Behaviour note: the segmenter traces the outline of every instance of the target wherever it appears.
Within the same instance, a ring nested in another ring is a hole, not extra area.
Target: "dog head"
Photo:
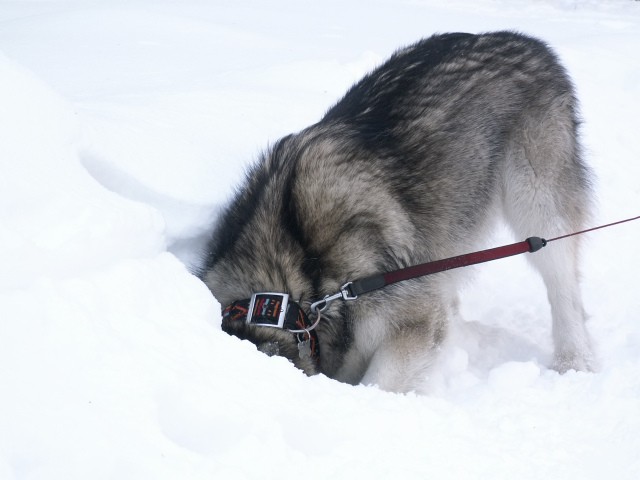
[[[288,294],[266,293],[252,295],[249,300],[236,301],[226,307],[223,312],[222,327],[224,331],[241,339],[248,340],[255,344],[258,350],[270,356],[276,355],[286,357],[298,368],[302,370],[308,375],[316,375],[319,348],[317,335],[314,329],[316,325],[311,322],[302,308],[296,302],[290,302]]]
[[[251,341],[262,352],[287,358],[297,367],[310,375],[319,372],[318,345],[315,331],[309,328],[309,322],[297,317],[299,311],[307,318],[300,304],[322,298],[323,288],[320,272],[330,267],[318,263],[319,251],[326,248],[314,244],[320,236],[309,228],[316,223],[310,220],[312,207],[307,194],[308,187],[298,185],[297,162],[303,156],[301,143],[286,137],[275,144],[248,173],[244,186],[238,190],[234,199],[220,215],[208,246],[208,252],[200,276],[216,298],[226,309],[221,328],[229,334]],[[265,313],[260,310],[252,311],[249,304],[257,292],[287,292],[294,301],[290,301],[284,314],[290,317],[287,325],[280,323],[272,315],[269,319],[255,320]],[[329,244],[336,235],[331,234]]]

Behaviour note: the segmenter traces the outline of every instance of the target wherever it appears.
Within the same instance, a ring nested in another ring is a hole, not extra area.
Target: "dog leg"
[[[435,362],[438,350],[444,339],[446,332],[447,312],[443,309],[439,311],[432,309],[430,316],[422,321],[403,326],[394,332],[390,332],[389,337],[377,348],[361,381],[365,385],[374,384],[383,390],[404,393],[412,391],[424,392],[428,390],[429,380],[429,373]]]
[[[578,239],[568,238],[549,245],[546,250],[531,256],[530,260],[540,272],[546,285],[548,298],[550,303],[553,322],[552,331],[555,349],[554,356],[554,368],[562,373],[572,369],[582,371],[591,371],[595,368],[590,338],[585,325],[586,317],[579,286],[577,267],[577,259]]]
[[[580,290],[578,264],[579,238],[570,237],[552,243],[540,251],[526,257],[539,272],[544,280],[551,309],[553,325],[552,329],[554,344],[554,368],[562,373],[572,369],[583,371],[591,371],[595,368],[590,339],[585,325],[586,317]],[[522,203],[511,209],[507,208],[507,216],[517,236],[523,238],[533,235],[543,235],[549,238],[579,229],[583,223],[567,221],[567,216],[554,209],[553,205],[563,204],[556,198],[547,202],[542,200],[545,196],[542,192],[538,191],[535,197],[537,203],[528,208]],[[517,215],[516,212],[527,212],[527,215]]]
[[[550,99],[539,98],[541,108],[524,119],[520,128],[515,129],[507,157],[508,161],[503,183],[505,216],[518,237],[524,238],[534,235],[550,238],[583,229],[589,215],[591,205],[590,172],[581,159],[577,138],[574,101],[570,94]],[[585,324],[585,313],[580,292],[578,267],[579,237],[570,237],[553,243],[541,251],[527,256],[543,277],[551,307],[555,353],[555,368],[562,373],[571,369],[587,371],[594,369],[594,358],[588,333]]]

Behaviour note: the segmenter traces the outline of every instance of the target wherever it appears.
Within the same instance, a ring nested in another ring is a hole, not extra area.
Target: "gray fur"
[[[202,277],[222,306],[265,290],[287,292],[303,306],[337,290],[346,281],[472,251],[502,216],[519,240],[535,235],[550,237],[583,228],[591,207],[589,173],[580,156],[576,100],[569,77],[547,46],[538,40],[507,31],[481,35],[455,34],[435,36],[403,49],[353,87],[317,124],[277,142],[250,171],[246,181],[216,227]],[[421,387],[434,360],[434,353],[446,336],[448,320],[455,311],[457,274],[444,273],[393,285],[349,303],[333,302],[318,327],[320,358],[319,365],[301,364],[294,353],[284,354],[309,374],[320,372],[347,383],[374,383],[387,390],[407,391]],[[556,243],[529,257],[544,279],[552,311],[556,369],[590,370],[593,360],[578,283],[578,240],[574,237]],[[241,336],[259,345],[272,342],[279,352],[294,352],[295,341],[289,333],[272,328],[242,326]]]

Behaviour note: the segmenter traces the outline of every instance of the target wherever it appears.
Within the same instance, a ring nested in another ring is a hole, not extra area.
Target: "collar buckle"
[[[250,300],[249,307],[245,323],[260,326],[274,327],[283,329],[285,322],[289,301],[289,294],[270,292],[260,292],[252,295]]]

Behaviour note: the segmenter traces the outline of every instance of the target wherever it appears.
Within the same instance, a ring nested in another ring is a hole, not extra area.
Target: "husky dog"
[[[248,173],[247,179],[215,227],[201,277],[224,307],[266,291],[287,294],[303,315],[313,318],[308,304],[336,292],[347,281],[472,251],[501,216],[519,239],[534,235],[552,236],[581,229],[588,218],[591,201],[590,172],[581,159],[577,136],[577,106],[571,81],[552,51],[541,41],[510,31],[476,35],[460,33],[437,35],[400,50],[356,84],[317,124],[277,141]],[[332,302],[314,329],[317,356],[302,353],[300,332],[314,328],[299,321],[297,335],[286,328],[259,325],[226,311],[222,329],[251,342],[267,353],[285,356],[308,374],[322,373],[342,382],[376,384],[382,389],[401,392],[422,388],[437,351],[446,336],[448,320],[455,312],[457,275],[442,273],[392,285],[349,302]],[[551,306],[556,370],[591,370],[593,359],[578,282],[578,240],[571,236],[529,257],[545,281]]]

